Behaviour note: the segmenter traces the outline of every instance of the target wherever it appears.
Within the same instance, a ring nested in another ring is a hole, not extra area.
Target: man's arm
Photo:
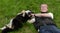
[[[35,14],[35,16],[42,17],[51,17],[53,20],[53,13],[46,13],[40,14],[42,13],[38,14]]]

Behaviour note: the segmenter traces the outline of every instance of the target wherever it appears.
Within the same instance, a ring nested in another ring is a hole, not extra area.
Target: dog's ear
[[[23,13],[22,15],[24,18],[25,14],[25,13]]]
[[[21,10],[23,11],[21,12],[23,17],[25,16],[25,10]]]

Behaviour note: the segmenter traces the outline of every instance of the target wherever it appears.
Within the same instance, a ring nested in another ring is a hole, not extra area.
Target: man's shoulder
[[[47,14],[52,15],[54,14],[50,12]]]
[[[48,12],[50,14],[54,14],[52,12]]]

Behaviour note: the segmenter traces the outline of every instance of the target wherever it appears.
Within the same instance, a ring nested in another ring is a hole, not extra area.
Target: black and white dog
[[[1,28],[0,28],[2,31],[2,33],[8,33],[10,31],[15,30],[22,27],[24,22],[25,24],[27,21],[27,20],[31,19],[32,15],[31,17],[32,12],[29,10],[25,11],[24,11],[20,13],[14,18],[11,19],[9,24],[8,24],[5,26]]]

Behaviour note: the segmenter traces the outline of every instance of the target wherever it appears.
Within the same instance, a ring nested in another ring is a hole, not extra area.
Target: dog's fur
[[[2,31],[2,33],[8,33],[10,31],[15,30],[22,27],[24,22],[25,24],[27,21],[27,20],[31,19],[32,16],[31,15],[32,12],[28,10],[27,11],[20,13],[14,18],[11,19],[9,24],[8,24],[2,28],[0,28]]]

